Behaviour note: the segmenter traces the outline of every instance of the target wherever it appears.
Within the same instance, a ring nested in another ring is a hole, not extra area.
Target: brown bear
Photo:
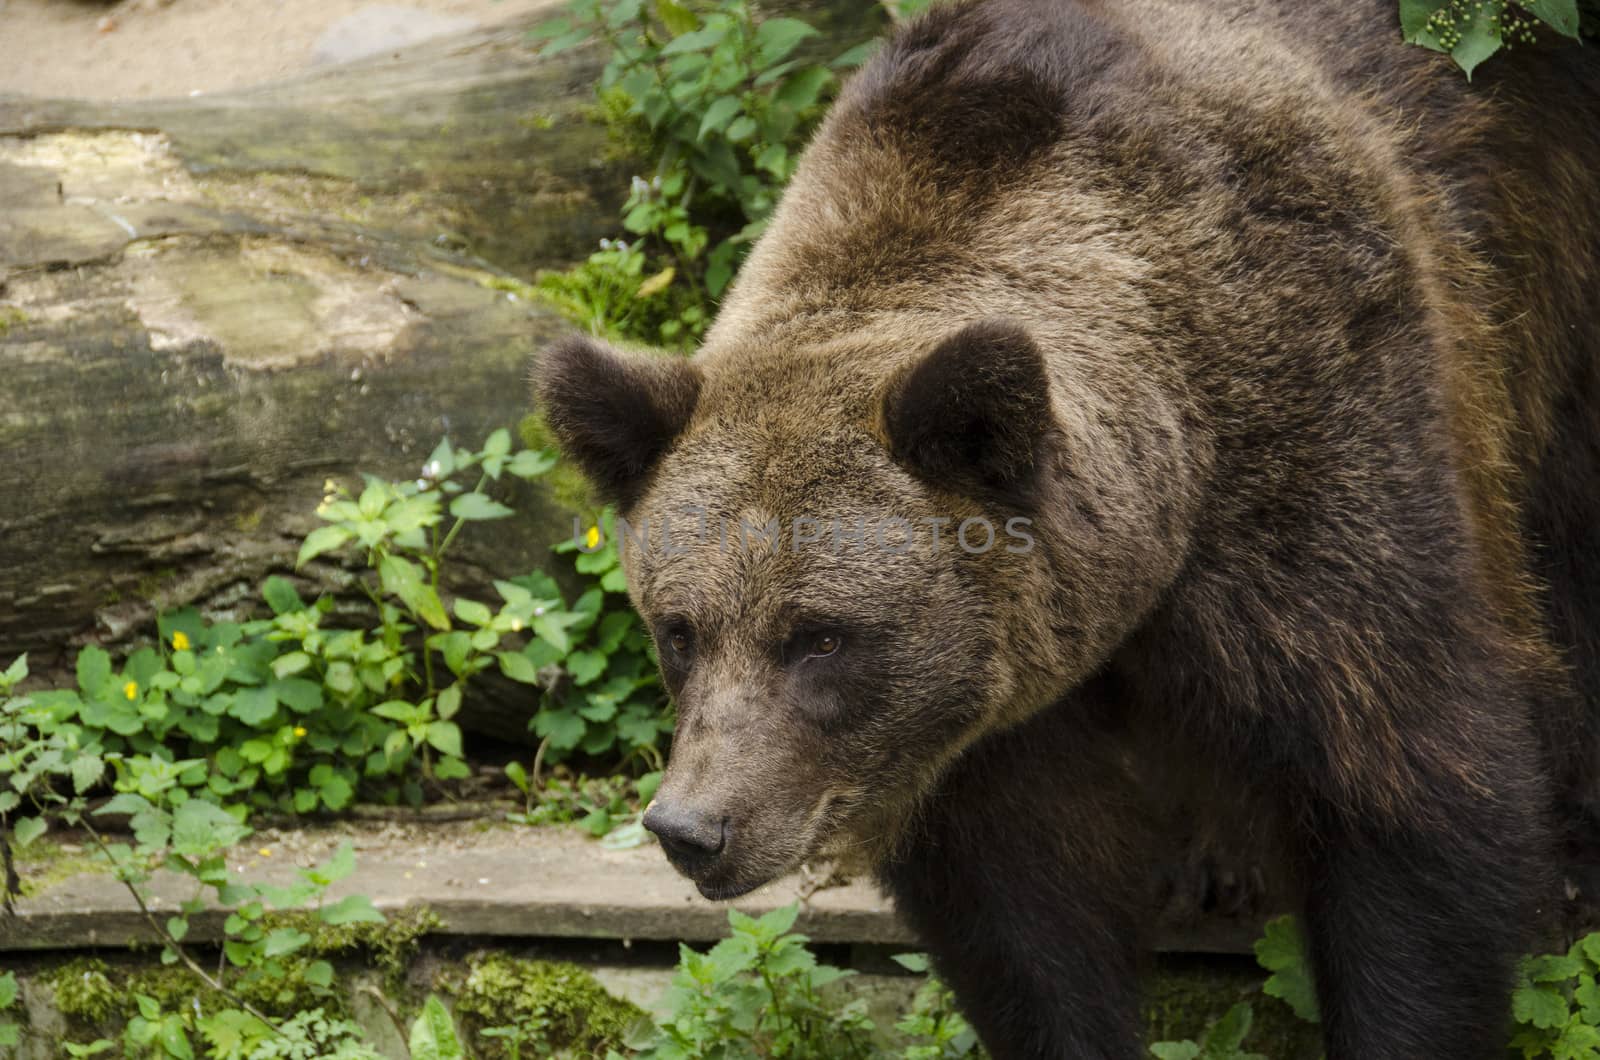
[[[1305,3],[1288,0],[959,0],[904,26],[843,90],[694,359],[646,357],[575,337],[544,353],[537,396],[561,444],[628,520],[624,562],[679,714],[669,771],[645,823],[709,899],[743,894],[820,853],[866,862],[918,931],[994,1057],[1132,1058],[1140,1055],[1137,960],[1151,900],[1151,825],[1176,791],[1263,823],[1299,888],[1331,1060],[1463,1060],[1504,1055],[1510,973],[1555,889],[1561,846],[1591,820],[1600,692],[1600,59],[1593,48],[1514,50],[1464,80],[1443,57],[1400,43],[1393,0]]]

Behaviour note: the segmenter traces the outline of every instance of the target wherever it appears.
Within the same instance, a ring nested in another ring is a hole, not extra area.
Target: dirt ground
[[[0,0],[0,94],[111,99],[133,99],[211,93],[283,78],[315,65],[321,40],[323,53],[351,46],[351,33],[376,41],[383,31],[367,27],[382,24],[404,27],[390,32],[418,32],[427,25],[462,29],[490,25],[535,10],[559,6],[559,0],[402,0],[388,5],[359,0]],[[345,22],[341,41],[337,24],[356,15],[358,22]]]

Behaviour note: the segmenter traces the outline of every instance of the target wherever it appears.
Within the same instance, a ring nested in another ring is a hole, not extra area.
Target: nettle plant
[[[607,58],[598,86],[602,112],[625,153],[650,159],[654,173],[633,178],[621,225],[638,241],[605,241],[595,255],[571,272],[543,276],[540,289],[595,332],[673,346],[688,345],[702,334],[714,305],[767,220],[796,165],[798,151],[838,85],[838,72],[859,64],[869,52],[866,44],[822,64],[795,55],[818,31],[796,18],[760,18],[747,0],[724,0],[693,6],[673,0],[571,0],[566,13],[534,30],[550,54],[598,40],[606,44]]]
[[[36,841],[52,819],[82,830],[131,897],[160,946],[163,963],[182,964],[196,979],[195,1003],[180,1012],[162,1013],[153,998],[137,998],[139,1013],[123,1030],[125,1053],[190,1057],[189,1032],[242,1041],[278,1038],[279,1026],[257,1003],[297,997],[333,997],[333,967],[326,961],[300,957],[312,936],[299,927],[273,925],[270,911],[310,911],[320,923],[333,926],[384,919],[364,896],[348,896],[335,902],[325,902],[326,888],[355,869],[353,851],[347,842],[324,865],[297,871],[292,882],[265,884],[243,880],[227,866],[227,852],[252,834],[243,805],[224,808],[205,784],[205,760],[176,760],[160,755],[108,751],[93,728],[55,716],[61,697],[52,708],[14,690],[29,675],[25,657],[10,666],[0,680],[0,773],[9,783],[0,794],[0,813],[19,847]],[[204,966],[185,945],[191,916],[210,906],[226,909],[220,963]],[[169,916],[156,913],[147,892],[153,874],[159,868],[189,879],[192,891]],[[95,1055],[113,1049],[115,1042],[72,1043],[71,1055]],[[89,798],[107,775],[114,775],[112,797],[94,805]],[[104,824],[109,817],[124,817],[129,838],[116,838]],[[110,684],[94,655],[84,676]]]

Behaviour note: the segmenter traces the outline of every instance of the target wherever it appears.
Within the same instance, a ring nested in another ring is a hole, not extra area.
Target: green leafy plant
[[[577,825],[599,839],[608,847],[621,848],[635,846],[647,841],[640,819],[661,781],[662,774],[658,769],[635,778],[625,775],[594,777],[573,774],[561,766],[537,785],[520,763],[512,762],[505,767],[507,775],[525,796],[525,810],[506,814],[515,823],[536,825],[553,824]]]
[[[1291,916],[1283,916],[1266,923],[1263,937],[1253,945],[1258,963],[1271,974],[1262,987],[1264,992],[1285,1002],[1301,1020],[1314,1023],[1321,1021],[1306,940],[1297,920]]]
[[[1512,1000],[1516,1029],[1510,1045],[1526,1060],[1543,1057],[1559,1060],[1600,1060],[1600,949],[1600,934],[1591,934],[1573,944],[1567,953],[1527,957],[1520,965]]]
[[[412,1060],[464,1060],[468,1055],[448,1010],[437,994],[430,994],[412,1025],[408,1043],[408,1050]]]
[[[19,999],[19,985],[14,973],[8,971],[0,974],[0,1047],[14,1047],[20,1043],[20,1025],[9,1015]]]
[[[1399,0],[1401,29],[1407,42],[1450,55],[1469,79],[1478,65],[1501,50],[1535,44],[1546,31],[1576,40],[1588,27],[1579,23],[1596,15],[1595,11],[1580,12],[1579,0]]]
[[[534,30],[552,53],[600,39],[608,57],[596,91],[615,138],[631,156],[648,158],[654,173],[633,178],[621,225],[637,241],[606,241],[588,261],[571,272],[542,276],[539,287],[572,317],[597,333],[677,347],[697,339],[748,247],[761,232],[795,166],[799,149],[837,85],[837,72],[862,61],[866,48],[855,49],[823,64],[796,55],[817,30],[795,17],[760,18],[747,0],[721,0],[702,6],[671,0],[571,0],[565,14]]]
[[[977,1055],[979,1049],[976,1033],[957,1008],[953,993],[937,978],[930,976],[915,995],[911,1010],[896,1023],[896,1028],[910,1041],[903,1051],[903,1060],[954,1060],[961,1057]],[[923,954],[901,954],[892,959],[912,973],[927,975],[930,971],[929,959]]]
[[[1243,1050],[1243,1044],[1250,1032],[1253,1021],[1253,1013],[1250,1005],[1242,1003],[1235,1005],[1209,1027],[1198,1042],[1191,1041],[1154,1043],[1149,1048],[1151,1054],[1161,1060],[1268,1060],[1264,1055]]]
[[[638,1056],[668,1060],[696,1058],[791,1057],[865,1057],[871,1055],[869,1020],[864,999],[829,1004],[822,989],[854,973],[820,963],[805,945],[806,937],[790,931],[798,915],[798,905],[790,905],[755,919],[731,909],[728,915],[733,934],[703,954],[680,946],[680,962],[665,1002],[671,1012],[650,1035],[635,1044]]]

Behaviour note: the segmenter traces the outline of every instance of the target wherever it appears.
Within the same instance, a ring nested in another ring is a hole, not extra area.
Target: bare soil
[[[107,99],[139,99],[213,93],[285,78],[314,66],[316,42],[338,21],[377,5],[367,0],[0,0],[0,94]],[[395,5],[486,27],[537,10],[557,6],[557,0],[396,0]]]

